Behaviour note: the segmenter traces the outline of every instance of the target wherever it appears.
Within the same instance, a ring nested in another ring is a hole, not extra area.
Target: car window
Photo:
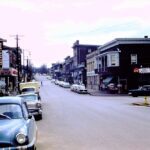
[[[21,95],[23,96],[19,96],[21,97],[27,102],[28,101],[32,101],[37,100],[37,96],[35,95]]]
[[[21,92],[34,92],[36,90],[33,88],[26,88],[21,90],[23,91]]]
[[[20,105],[16,104],[0,104],[0,114],[2,114],[11,118],[12,119],[19,119],[23,118],[22,110]]]
[[[149,87],[146,86],[142,88],[144,89],[142,90],[147,91]]]
[[[22,106],[23,110],[24,116],[26,119],[28,116],[28,111],[27,107],[25,103],[23,103],[23,108]]]

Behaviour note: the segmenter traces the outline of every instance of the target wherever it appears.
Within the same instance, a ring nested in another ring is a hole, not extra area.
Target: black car
[[[143,85],[143,86],[138,88],[138,89],[129,90],[129,95],[132,95],[133,97],[142,96],[150,96],[150,85]]]
[[[7,97],[9,96],[0,98],[0,148],[2,148],[4,150],[12,150],[21,149],[30,150],[34,150],[36,149],[37,133],[37,128],[34,117],[30,115],[29,115],[26,104],[20,97]]]

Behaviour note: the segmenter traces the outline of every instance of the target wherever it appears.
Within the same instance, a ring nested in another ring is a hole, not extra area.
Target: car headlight
[[[39,108],[41,108],[41,103],[38,103],[35,105]]]
[[[16,139],[19,144],[24,144],[26,142],[26,138],[25,134],[21,133],[19,133],[16,135]]]

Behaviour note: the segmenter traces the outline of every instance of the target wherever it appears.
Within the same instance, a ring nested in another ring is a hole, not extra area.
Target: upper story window
[[[117,55],[114,54],[110,55],[111,65],[111,66],[115,66],[116,64],[116,56]]]
[[[131,64],[137,64],[137,54],[131,54]]]
[[[107,55],[108,57],[108,66],[107,64],[108,67],[119,66],[119,53],[112,53]]]

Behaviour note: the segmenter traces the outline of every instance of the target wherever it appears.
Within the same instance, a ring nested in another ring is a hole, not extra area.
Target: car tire
[[[38,116],[38,120],[42,120],[42,114],[39,114]]]

